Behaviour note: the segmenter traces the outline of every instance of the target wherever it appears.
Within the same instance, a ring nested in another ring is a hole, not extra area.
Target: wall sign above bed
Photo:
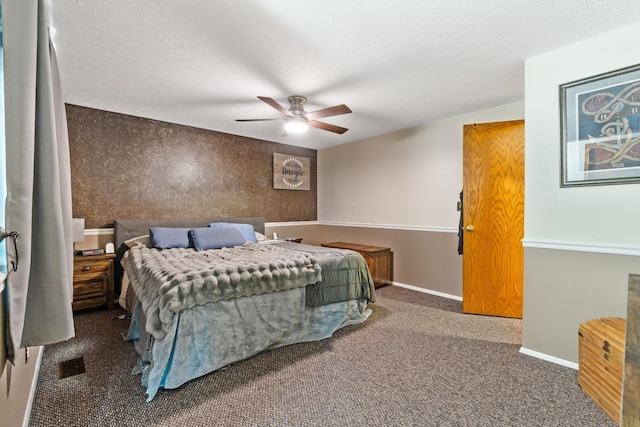
[[[310,159],[306,157],[295,156],[283,154],[274,153],[274,189],[305,190],[310,190]]]

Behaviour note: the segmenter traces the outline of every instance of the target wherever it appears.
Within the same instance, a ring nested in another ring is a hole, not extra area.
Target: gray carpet
[[[616,425],[577,385],[577,371],[520,354],[520,320],[461,314],[460,302],[392,286],[377,289],[378,303],[370,305],[374,313],[366,323],[341,330],[328,340],[294,345],[264,353],[193,381],[176,390],[160,390],[153,402],[147,403],[138,377],[129,374],[137,358],[132,344],[121,341],[120,334],[127,326],[125,320],[112,320],[123,311],[94,310],[75,313],[77,337],[67,342],[46,347],[31,416],[31,426],[507,426],[612,426]],[[87,373],[57,380],[57,363],[83,355]]]

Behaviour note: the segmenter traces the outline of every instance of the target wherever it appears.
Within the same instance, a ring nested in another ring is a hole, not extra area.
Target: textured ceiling
[[[524,99],[524,59],[640,20],[639,0],[419,0],[386,1],[378,0],[172,0],[51,0],[50,21],[59,62],[65,99],[68,103],[304,147],[319,149],[426,124],[432,121]],[[320,120],[350,129],[343,136],[313,128],[303,135],[282,136],[282,121],[240,123],[235,118],[276,118],[282,115],[255,96],[270,96],[288,108],[288,95],[307,96],[306,112],[345,103],[354,113]],[[594,52],[594,62],[606,52]]]

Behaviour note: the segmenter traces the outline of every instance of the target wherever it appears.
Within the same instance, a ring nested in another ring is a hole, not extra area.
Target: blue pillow
[[[150,239],[151,246],[159,249],[178,248],[186,248],[191,247],[189,239],[189,228],[154,227],[149,229]]]
[[[231,247],[243,245],[246,240],[237,229],[228,227],[226,228],[213,228],[206,227],[202,228],[194,228],[189,231],[189,235],[196,250],[199,251],[210,249],[217,249],[225,247]]]
[[[215,222],[217,223],[210,223],[208,227],[215,228],[227,228],[231,227],[239,231],[245,239],[246,241],[250,241],[256,243],[257,243],[257,240],[253,226],[251,224],[235,223]]]

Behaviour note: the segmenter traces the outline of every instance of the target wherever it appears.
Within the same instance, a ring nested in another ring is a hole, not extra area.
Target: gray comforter
[[[321,281],[321,268],[316,259],[307,252],[290,250],[280,245],[259,245],[248,242],[243,246],[215,250],[197,251],[190,249],[173,249],[159,250],[141,245],[133,247],[123,256],[122,264],[130,279],[131,285],[141,303],[146,316],[146,329],[157,339],[162,338],[169,329],[173,316],[180,311],[198,305],[235,298],[298,288]]]

